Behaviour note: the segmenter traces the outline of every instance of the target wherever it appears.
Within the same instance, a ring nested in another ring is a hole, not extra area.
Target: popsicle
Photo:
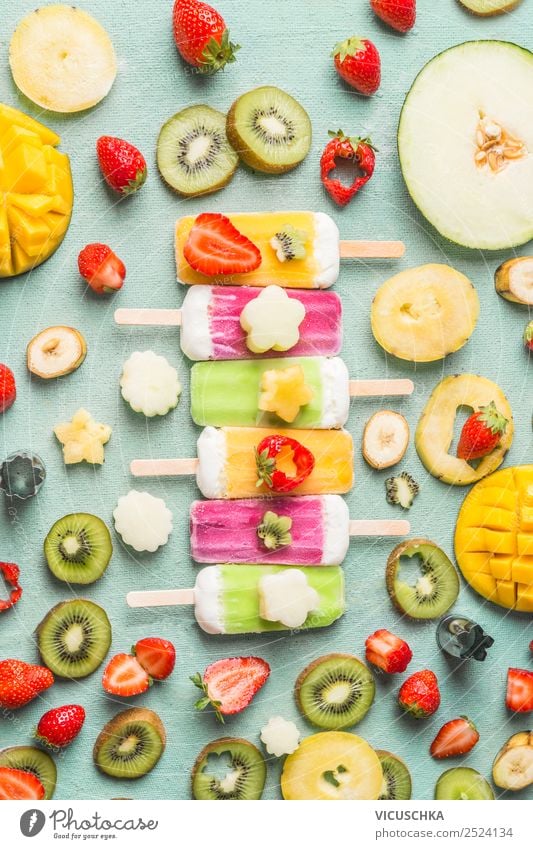
[[[191,373],[191,416],[196,424],[216,426],[268,427],[281,423],[285,426],[328,429],[341,427],[347,422],[350,405],[350,396],[377,396],[411,394],[414,388],[412,381],[402,379],[350,381],[345,364],[340,358],[303,357],[296,358],[209,362],[194,364]]]
[[[279,631],[294,627],[308,629],[328,626],[343,615],[345,608],[343,570],[337,566],[295,568],[284,565],[229,564],[207,566],[198,573],[194,588],[185,590],[133,591],[126,596],[129,607],[193,605],[196,619],[201,629],[210,634],[240,634]],[[286,624],[290,619],[294,623],[308,611],[300,625]]]
[[[178,281],[186,285],[219,283],[233,285],[264,286],[275,283],[288,288],[329,288],[338,278],[341,258],[399,258],[405,253],[404,243],[396,241],[383,242],[375,241],[340,241],[338,228],[331,217],[321,212],[284,211],[279,212],[239,213],[227,215],[233,225],[259,249],[262,261],[256,270],[240,274],[213,277],[194,270],[185,259],[184,248],[195,220],[195,216],[187,216],[176,221],[175,248]],[[304,254],[301,258],[291,258],[290,249],[284,255],[282,248],[286,234],[294,232],[301,234]]]
[[[397,536],[409,534],[410,525],[406,520],[350,520],[347,505],[340,495],[322,495],[324,496],[274,497],[264,500],[238,500],[231,503],[221,500],[193,501],[190,511],[191,556],[198,563],[218,563],[229,562],[242,563],[259,562],[266,563],[282,561],[288,565],[340,565],[346,556],[351,536]]]
[[[272,492],[265,483],[258,485],[258,474],[256,450],[265,438],[272,436],[286,437],[295,440],[311,452],[314,458],[314,466],[305,479],[291,490],[287,495],[344,494],[353,486],[353,443],[351,435],[343,429],[327,431],[243,428],[222,428],[206,427],[200,435],[197,445],[198,459],[134,460],[131,464],[131,472],[135,477],[187,475],[196,474],[197,485],[204,497],[214,499],[259,498]],[[286,466],[291,466],[291,456],[284,459]]]
[[[115,313],[115,320],[118,325],[169,326],[181,326],[181,350],[192,361],[243,359],[254,355],[260,357],[275,357],[284,356],[287,350],[298,356],[324,355],[333,356],[339,353],[342,345],[342,307],[340,298],[334,292],[314,292],[298,290],[285,291],[273,286],[292,301],[302,305],[304,314],[298,329],[298,338],[295,344],[282,349],[268,348],[264,351],[252,351],[247,344],[247,334],[241,325],[241,316],[246,306],[268,290],[249,287],[193,286],[187,291],[181,310],[161,309],[118,309]],[[284,311],[281,303],[278,308],[278,314]]]

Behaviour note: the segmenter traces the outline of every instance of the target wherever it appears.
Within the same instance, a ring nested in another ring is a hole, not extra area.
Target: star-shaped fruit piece
[[[110,439],[113,430],[110,426],[96,422],[88,411],[81,407],[74,415],[71,421],[58,424],[54,429],[54,434],[63,446],[63,456],[65,464],[73,464],[85,461],[91,464],[104,464],[104,446]]]
[[[241,326],[247,334],[246,343],[249,350],[255,353],[263,353],[269,350],[284,351],[289,350],[297,344],[300,338],[299,327],[305,316],[305,307],[300,301],[289,297],[285,290],[278,286],[272,285],[263,289],[259,295],[248,303],[241,312],[240,319]]]
[[[260,410],[273,413],[286,422],[293,422],[298,415],[301,407],[309,403],[313,397],[313,391],[305,382],[305,374],[300,364],[286,368],[266,370],[263,374],[261,380],[258,406]]]

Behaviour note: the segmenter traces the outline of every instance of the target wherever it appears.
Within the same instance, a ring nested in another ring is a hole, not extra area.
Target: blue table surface
[[[418,70],[437,52],[468,39],[501,38],[531,47],[531,0],[525,0],[513,13],[485,20],[471,17],[455,0],[419,0],[416,28],[404,38],[376,20],[365,0],[270,0],[218,0],[234,40],[242,45],[237,62],[211,79],[199,77],[181,63],[172,40],[170,0],[88,0],[77,4],[96,16],[110,33],[118,56],[118,77],[108,97],[95,108],[79,115],[44,114],[15,90],[8,67],[8,43],[18,20],[35,7],[35,0],[18,0],[3,7],[0,25],[0,100],[40,118],[62,136],[61,149],[71,156],[75,188],[73,221],[61,249],[44,265],[24,277],[0,282],[0,360],[14,368],[19,386],[16,405],[0,419],[0,454],[23,448],[40,453],[49,475],[41,494],[9,515],[0,505],[0,559],[20,563],[24,595],[16,609],[0,616],[0,656],[38,661],[33,630],[50,607],[78,592],[54,579],[43,561],[42,542],[53,521],[70,511],[93,511],[111,525],[116,500],[134,485],[127,468],[134,457],[194,456],[198,430],[189,419],[188,362],[181,354],[176,329],[118,329],[112,311],[120,307],[179,307],[184,293],[175,280],[172,231],[175,219],[185,213],[307,208],[331,213],[345,238],[404,239],[408,250],[402,261],[345,262],[336,289],[343,299],[345,318],[344,358],[353,377],[412,377],[416,387],[414,396],[394,404],[414,427],[430,391],[445,373],[476,372],[494,380],[505,390],[516,416],[516,437],[505,463],[521,464],[532,459],[530,364],[519,341],[528,312],[499,299],[493,289],[493,270],[508,254],[483,254],[450,245],[433,230],[410,201],[397,164],[396,130],[402,102]],[[432,667],[441,682],[442,706],[434,717],[422,723],[400,715],[395,697],[401,677],[379,677],[375,705],[354,730],[375,746],[398,753],[411,767],[415,799],[431,799],[437,775],[457,761],[440,764],[429,758],[428,746],[443,721],[465,712],[476,722],[482,738],[472,753],[460,761],[489,776],[492,760],[506,738],[529,725],[529,717],[510,716],[503,705],[507,666],[530,667],[531,620],[486,603],[463,583],[455,609],[477,619],[496,640],[485,664],[470,663],[457,672],[435,646],[435,624],[403,621],[389,603],[384,584],[384,570],[391,540],[353,541],[346,562],[348,612],[329,630],[292,636],[212,637],[200,632],[189,609],[129,610],[124,601],[128,590],[192,586],[197,568],[189,557],[188,506],[198,493],[191,479],[149,479],[139,487],[164,498],[174,514],[174,530],[168,544],[156,554],[135,555],[114,535],[115,554],[104,578],[81,593],[105,607],[113,623],[113,652],[125,651],[140,637],[154,633],[175,641],[178,659],[173,677],[131,702],[157,710],[168,730],[167,750],[154,771],[136,782],[116,781],[98,773],[92,764],[91,749],[101,727],[126,704],[103,694],[99,671],[79,682],[60,681],[21,711],[0,714],[0,746],[27,744],[40,714],[54,705],[80,701],[88,711],[85,726],[77,741],[58,758],[57,798],[190,798],[190,768],[202,746],[228,733],[258,743],[259,730],[273,714],[295,720],[305,735],[313,732],[294,706],[293,683],[308,661],[333,650],[363,654],[366,635],[383,626],[407,638],[415,654],[410,670]],[[184,106],[204,102],[225,112],[239,94],[262,84],[278,85],[298,98],[310,114],[315,135],[309,156],[296,171],[277,177],[254,174],[241,166],[229,187],[207,199],[184,201],[165,188],[156,171],[155,147],[160,125]],[[428,262],[448,262],[472,278],[482,303],[479,324],[469,344],[443,362],[420,366],[388,358],[373,340],[369,319],[370,302],[379,285],[394,272]],[[271,679],[248,709],[219,728],[212,715],[193,710],[196,693],[188,676],[220,657],[256,653],[272,664]],[[348,134],[371,135],[379,150],[375,177],[345,210],[335,207],[322,189],[317,165],[329,130],[340,127]],[[132,412],[120,395],[118,381],[124,359],[139,348],[165,355],[178,369],[185,388],[178,407],[167,416],[149,420]],[[409,514],[414,535],[430,537],[451,554],[455,519],[466,490],[442,485],[425,472],[412,443],[402,465],[421,483],[421,493]],[[25,366],[26,343],[38,330],[55,323],[76,326],[89,343],[86,362],[76,373],[52,383],[31,380]],[[133,198],[119,203],[104,185],[95,156],[95,141],[102,134],[118,135],[134,142],[147,156],[149,175],[146,186]],[[82,406],[114,429],[103,467],[65,466],[51,428]],[[371,99],[360,98],[337,78],[329,53],[336,42],[357,33],[370,37],[382,52],[383,76],[380,91]],[[347,498],[352,518],[400,517],[384,500],[384,473],[371,471],[358,452],[364,423],[381,403],[370,400],[353,402],[349,425],[356,444],[356,486]],[[77,252],[92,240],[108,242],[124,260],[129,271],[124,289],[112,299],[98,299],[85,291],[77,271]],[[279,798],[279,761],[270,760],[264,798]],[[532,788],[508,797],[531,799]]]

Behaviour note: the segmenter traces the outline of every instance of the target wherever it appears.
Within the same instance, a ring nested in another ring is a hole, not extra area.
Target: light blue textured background
[[[0,283],[0,361],[10,363],[18,380],[18,403],[0,419],[0,454],[27,447],[43,455],[49,475],[44,490],[11,520],[0,504],[0,558],[20,563],[24,596],[16,609],[0,616],[0,655],[37,661],[32,631],[50,607],[77,592],[54,580],[42,559],[41,544],[52,522],[69,511],[94,511],[109,523],[116,499],[133,485],[127,467],[134,457],[194,456],[197,433],[188,415],[188,370],[174,330],[117,330],[112,318],[115,307],[178,307],[184,294],[176,283],[172,247],[173,222],[180,215],[204,210],[321,209],[333,215],[344,238],[403,238],[408,250],[402,262],[345,263],[337,287],[346,311],[344,356],[353,377],[410,376],[416,383],[415,396],[399,405],[413,429],[426,398],[443,373],[480,372],[503,386],[516,416],[516,436],[507,464],[531,461],[531,368],[520,342],[527,313],[494,295],[492,272],[506,254],[484,255],[450,246],[430,228],[410,202],[399,172],[395,139],[400,106],[416,73],[435,53],[466,39],[501,37],[533,47],[530,26],[533,1],[527,0],[512,14],[485,20],[472,18],[453,0],[419,0],[416,29],[404,38],[377,22],[365,0],[232,0],[218,0],[234,40],[243,45],[236,63],[210,80],[189,73],[178,58],[171,35],[171,0],[82,0],[79,5],[95,15],[109,31],[118,54],[119,74],[110,94],[97,108],[76,116],[42,115],[43,120],[62,135],[62,149],[71,156],[76,198],[72,224],[61,249],[44,265],[26,277]],[[87,722],[78,740],[59,759],[58,798],[189,798],[189,769],[202,745],[225,733],[258,741],[259,728],[275,713],[297,721],[304,735],[313,731],[296,712],[292,692],[295,677],[307,662],[331,650],[363,654],[365,637],[378,627],[387,627],[409,639],[415,655],[410,670],[432,667],[441,681],[442,705],[436,716],[422,723],[400,716],[395,699],[400,678],[379,678],[375,705],[355,730],[375,746],[399,753],[412,769],[415,798],[431,798],[437,775],[457,760],[440,765],[426,751],[438,727],[449,718],[465,712],[477,723],[482,740],[464,762],[489,776],[492,758],[509,735],[529,725],[528,716],[511,718],[503,707],[507,666],[532,667],[527,645],[532,636],[530,619],[490,606],[464,586],[455,609],[477,618],[497,640],[485,664],[472,663],[456,673],[435,647],[435,625],[402,622],[387,599],[383,573],[391,541],[353,542],[346,563],[348,613],[330,630],[291,637],[216,638],[200,633],[189,610],[129,611],[123,598],[129,589],[192,586],[196,572],[188,553],[188,505],[197,494],[194,484],[183,480],[147,480],[145,489],[166,499],[174,514],[174,531],[167,546],[155,555],[133,557],[115,536],[115,554],[104,579],[81,592],[105,607],[113,623],[113,652],[124,651],[139,637],[155,633],[175,641],[179,660],[173,677],[131,702],[158,710],[168,730],[168,747],[156,770],[136,783],[115,781],[99,774],[90,761],[92,745],[104,722],[126,705],[103,694],[99,672],[78,683],[60,682],[14,716],[0,716],[0,745],[29,743],[32,728],[45,708],[79,700],[87,710]],[[255,176],[242,166],[229,187],[205,200],[183,202],[164,187],[155,168],[155,145],[160,125],[184,106],[204,102],[225,111],[241,92],[263,84],[276,84],[298,97],[310,114],[315,135],[310,155],[299,169],[282,177]],[[473,279],[480,297],[482,316],[468,346],[442,363],[418,367],[386,358],[372,338],[369,321],[370,301],[381,282],[399,269],[435,261],[448,261]],[[187,677],[216,659],[233,654],[259,654],[272,664],[272,677],[251,706],[221,729],[210,714],[199,715],[192,709],[196,694]],[[118,383],[122,362],[134,350],[152,348],[178,366],[185,388],[179,407],[163,419],[147,420],[133,413],[120,397]],[[317,164],[329,130],[341,127],[349,134],[370,134],[380,150],[374,179],[344,211],[334,207],[322,189]],[[89,354],[81,370],[56,382],[30,381],[23,357],[28,340],[41,328],[58,323],[76,325],[86,336]],[[421,493],[409,515],[414,534],[429,536],[451,553],[455,517],[466,491],[444,486],[426,474],[412,446],[402,465],[421,482]],[[149,160],[149,181],[137,196],[118,204],[101,180],[94,147],[100,134],[117,134],[137,144]],[[66,469],[51,428],[82,405],[114,428],[103,469],[81,465]],[[360,98],[337,78],[329,53],[334,43],[356,32],[374,39],[384,60],[382,87],[373,99]],[[124,290],[109,301],[87,294],[77,272],[76,254],[88,241],[107,241],[125,261],[129,272]],[[356,485],[348,500],[352,517],[398,517],[398,511],[384,503],[384,473],[371,472],[359,455],[362,425],[379,402],[354,403],[349,426],[356,444]],[[4,3],[0,25],[0,99],[39,118],[39,110],[16,91],[7,66],[8,42],[18,20],[35,7],[35,0]],[[270,763],[265,798],[279,798],[278,764]],[[531,798],[531,789],[513,797]]]

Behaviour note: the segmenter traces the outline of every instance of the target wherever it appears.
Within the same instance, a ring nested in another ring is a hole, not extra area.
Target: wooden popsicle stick
[[[404,536],[410,533],[410,523],[405,520],[349,520],[349,536]]]
[[[179,589],[177,590],[133,591],[127,594],[126,598],[128,606],[133,608],[144,607],[177,606],[176,605],[195,605],[195,589]]]
[[[341,240],[339,244],[340,254],[341,259],[358,258],[399,258],[403,256],[406,250],[404,242],[398,241],[381,241],[349,240]]]
[[[130,471],[132,475],[136,477],[154,476],[195,475],[199,464],[198,458],[180,459],[151,459],[133,460],[130,465]]]
[[[165,309],[128,309],[122,308],[116,310],[114,314],[115,323],[119,325],[156,326],[181,326],[181,310]]]
[[[353,397],[392,396],[411,395],[414,390],[414,385],[412,381],[408,379],[374,379],[370,380],[349,380],[349,394]]]

